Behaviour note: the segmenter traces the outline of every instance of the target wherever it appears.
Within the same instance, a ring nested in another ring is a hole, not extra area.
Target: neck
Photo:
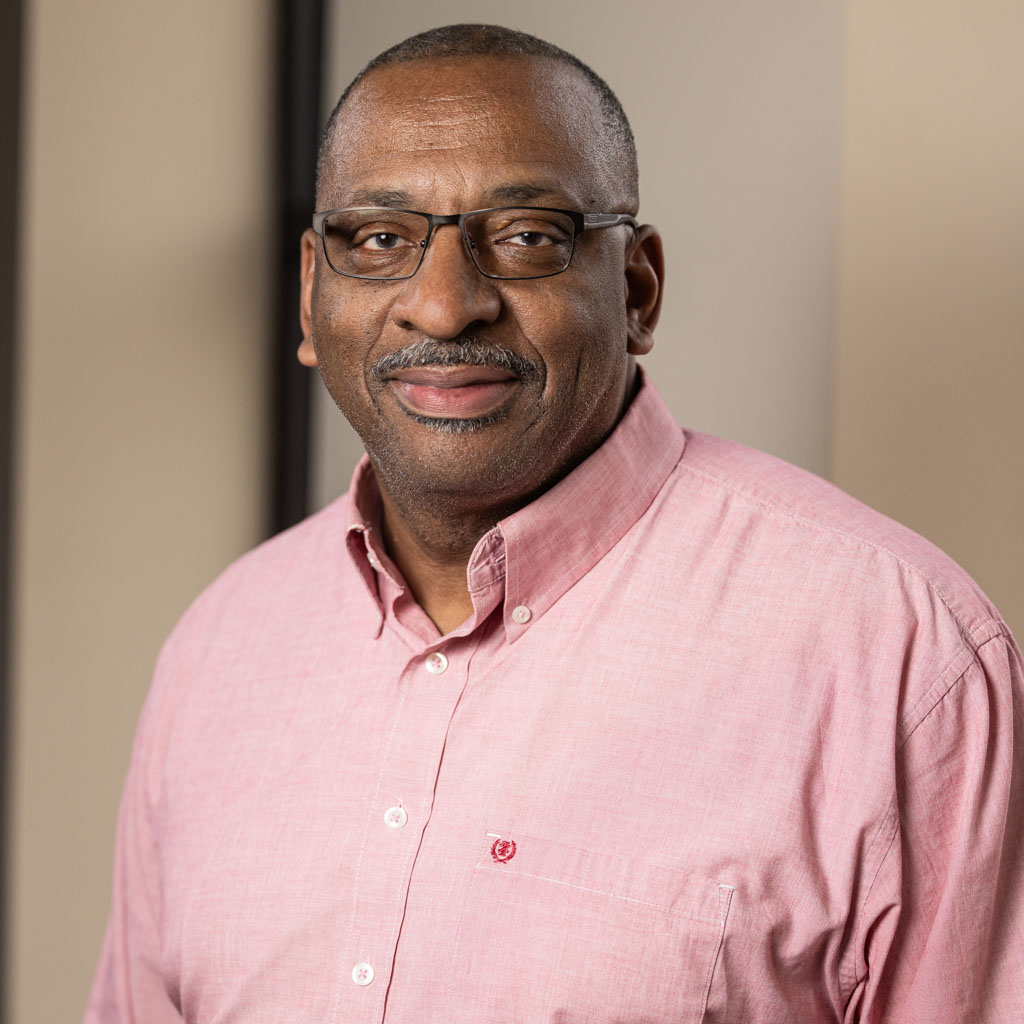
[[[506,510],[477,513],[434,508],[418,500],[403,500],[406,496],[387,488],[378,472],[377,477],[382,499],[382,535],[389,554],[401,571],[415,599],[443,634],[450,632],[471,615],[473,608],[467,582],[467,566],[476,543],[506,514]]]

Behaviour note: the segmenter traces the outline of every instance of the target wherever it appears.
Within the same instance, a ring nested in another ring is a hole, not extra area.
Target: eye
[[[395,233],[385,232],[379,232],[370,236],[361,242],[362,247],[373,250],[387,250],[394,249],[402,243],[401,237]]]
[[[539,231],[525,231],[512,236],[508,241],[528,247],[538,247],[555,243],[551,236]]]
[[[562,225],[540,218],[532,217],[530,219],[520,218],[503,226],[496,226],[491,229],[490,234],[492,244],[502,244],[528,248],[539,248],[566,244],[571,236]]]
[[[418,246],[419,240],[417,236],[425,233],[425,224],[410,221],[409,224],[397,217],[375,215],[351,226],[348,244],[350,248],[367,253],[381,253],[392,252],[401,248]]]

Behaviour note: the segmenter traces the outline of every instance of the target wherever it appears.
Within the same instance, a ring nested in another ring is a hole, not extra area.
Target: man
[[[637,215],[636,163],[627,121],[607,86],[570,56],[530,36],[491,27],[457,26],[417,36],[375,59],[344,96],[324,135],[314,227],[303,237],[302,361],[319,373],[368,449],[347,497],[239,561],[194,604],[165,647],[140,725],[120,818],[113,910],[87,1021],[292,1022],[1007,1021],[1024,1019],[1022,856],[1024,685],[1020,655],[1001,619],[966,576],[931,545],[812,476],[740,446],[678,429],[634,360],[650,349],[664,282],[660,239]]]

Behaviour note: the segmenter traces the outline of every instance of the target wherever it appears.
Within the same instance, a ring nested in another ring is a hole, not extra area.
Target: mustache
[[[539,366],[503,346],[484,344],[471,335],[462,335],[454,339],[443,341],[425,339],[389,354],[376,362],[370,369],[371,376],[379,380],[385,380],[393,371],[431,365],[436,366],[482,366],[493,367],[508,371],[523,379],[539,377],[542,371]]]

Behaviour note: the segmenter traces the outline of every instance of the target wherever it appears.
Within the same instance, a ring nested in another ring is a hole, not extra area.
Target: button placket
[[[449,723],[459,697],[472,647],[462,657],[461,648],[458,657],[437,650],[419,651],[406,661],[399,683],[400,697],[382,754],[375,788],[377,795],[356,874],[350,919],[349,965],[358,957],[373,956],[383,974],[375,981],[374,963],[365,958],[358,963],[360,978],[340,976],[339,1007],[346,1007],[340,1014],[366,1012],[368,994],[375,991],[381,999],[388,985],[388,968],[379,964],[382,957],[389,963],[402,929],[402,914],[416,862],[421,830],[431,811],[431,802]]]

